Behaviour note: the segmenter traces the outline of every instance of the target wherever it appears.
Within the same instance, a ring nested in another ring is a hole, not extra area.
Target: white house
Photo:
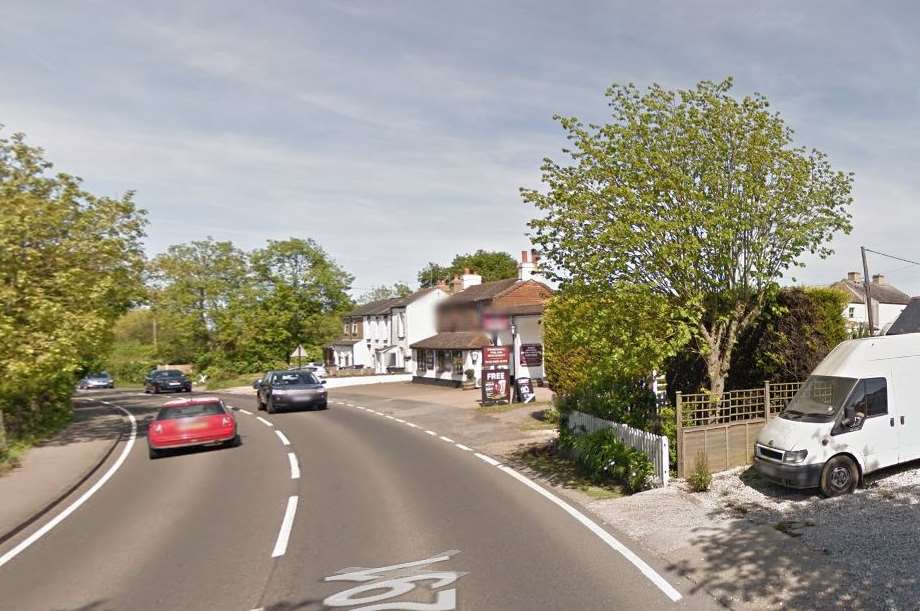
[[[890,284],[883,274],[877,274],[872,276],[869,289],[875,326],[874,331],[881,331],[894,322],[910,301],[910,296]],[[846,278],[831,285],[844,291],[849,297],[849,302],[842,313],[850,329],[866,328],[868,324],[865,290],[862,274],[858,272],[849,272]]]
[[[435,324],[435,310],[438,302],[447,297],[447,293],[439,288],[426,288],[405,297],[380,300],[359,306],[343,317],[343,335],[327,347],[327,364],[342,368],[373,368],[376,373],[403,370],[411,365],[411,351],[408,346],[414,338],[422,338],[434,332]]]

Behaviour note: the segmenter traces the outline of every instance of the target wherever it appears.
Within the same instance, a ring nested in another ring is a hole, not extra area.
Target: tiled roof
[[[415,343],[410,346],[411,348],[426,349],[445,349],[462,350],[477,349],[491,345],[491,341],[486,334],[478,331],[458,331],[456,332],[443,332]]]
[[[873,300],[881,303],[888,304],[907,305],[910,301],[910,296],[889,284],[877,284],[873,282],[870,285],[870,293]],[[850,299],[850,303],[860,303],[865,304],[865,290],[862,282],[858,282],[846,279],[833,283],[832,287],[840,288],[847,292]]]
[[[420,289],[404,297],[391,298],[380,300],[358,306],[344,316],[348,317],[356,317],[387,314],[393,307],[404,307],[434,290],[434,287]]]
[[[489,282],[472,286],[449,297],[443,303],[448,305],[477,302],[478,301],[489,300],[520,282],[517,278],[513,278]]]

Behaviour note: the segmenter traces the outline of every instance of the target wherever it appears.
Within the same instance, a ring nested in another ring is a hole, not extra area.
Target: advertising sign
[[[542,366],[543,362],[543,348],[542,344],[522,344],[520,350],[520,365],[525,366]]]
[[[516,384],[518,400],[523,403],[527,403],[535,401],[535,395],[531,379],[529,378],[516,378],[515,383]]]
[[[508,370],[503,369],[501,370],[484,370],[482,373],[482,400],[483,404],[488,404],[503,401],[508,403],[510,396],[510,375]]]
[[[509,329],[510,325],[510,320],[507,315],[491,314],[485,313],[482,317],[482,327],[484,331],[493,332],[503,331]]]
[[[511,346],[488,346],[482,348],[482,364],[484,367],[499,366],[508,366],[510,362],[510,356]]]

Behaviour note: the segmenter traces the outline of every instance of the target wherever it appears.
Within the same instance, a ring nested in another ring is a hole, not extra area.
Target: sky
[[[859,245],[919,262],[920,114],[920,8],[910,2],[524,2],[436,1],[147,2],[5,1],[0,6],[0,133],[24,132],[60,170],[81,176],[91,192],[116,196],[130,189],[150,216],[146,249],[151,256],[176,243],[211,237],[252,250],[270,239],[313,238],[355,277],[356,292],[384,283],[411,282],[428,260],[447,264],[455,254],[483,248],[513,253],[528,248],[527,221],[535,212],[521,201],[519,187],[540,187],[540,161],[545,157],[563,160],[564,136],[552,115],[572,115],[598,123],[608,116],[604,91],[613,83],[659,84],[676,89],[733,75],[737,96],[761,92],[794,130],[796,144],[826,152],[834,168],[855,173],[852,234],[834,239],[835,256],[811,261],[786,281],[825,285],[860,267]],[[870,273],[885,273],[891,282],[911,294],[920,294],[920,267],[870,255]]]

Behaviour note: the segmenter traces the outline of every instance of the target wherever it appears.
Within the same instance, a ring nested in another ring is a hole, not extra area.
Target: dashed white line
[[[472,448],[470,448],[464,445],[459,443],[455,443],[455,446],[459,449],[463,450],[464,451],[473,452]]]
[[[455,443],[454,440],[451,439],[445,436],[440,436],[439,438],[444,441],[451,444]]]
[[[388,415],[383,416],[387,419],[392,420],[397,420],[393,417],[394,416]]]
[[[276,558],[285,555],[290,537],[297,508],[298,500],[298,496],[290,496],[288,501],[279,533],[272,554],[272,558]]]
[[[496,460],[489,456],[479,453],[475,453],[476,457],[493,466],[500,466],[500,462]]]
[[[433,436],[437,436],[437,433],[434,431],[430,430],[426,430],[425,432],[430,435]]]
[[[291,475],[291,479],[300,479],[300,470],[297,458],[294,452],[289,452],[288,455],[290,466]]]
[[[410,422],[406,422],[405,424],[410,427],[413,428],[417,429],[421,428],[419,426],[415,424]]]
[[[286,436],[280,431],[275,429],[275,433],[278,437],[284,446],[289,446],[290,442]]]
[[[396,421],[403,424],[407,424],[407,422],[403,419],[399,418],[395,418]]]
[[[260,416],[257,416],[257,420],[258,420],[268,427],[272,427],[275,426],[271,422]]]
[[[254,414],[250,411],[245,409],[239,408],[238,411],[247,415],[252,415]]]
[[[526,477],[507,466],[501,466],[501,470],[537,492],[561,508],[587,528],[611,548],[618,552],[640,570],[644,576],[654,583],[668,598],[675,602],[681,599],[682,595],[651,567],[629,549],[584,514],[553,494],[549,492]]]
[[[384,416],[385,414],[381,412],[375,410],[371,410],[372,412],[373,413],[379,416]]]
[[[101,489],[122,465],[131,451],[135,443],[137,432],[137,423],[135,418],[128,410],[104,401],[104,403],[116,408],[125,414],[128,418],[131,426],[131,430],[127,441],[118,458],[96,483],[85,492],[75,501],[60,513],[16,546],[0,557],[0,567],[6,564],[54,528],[75,511],[100,489]]]

